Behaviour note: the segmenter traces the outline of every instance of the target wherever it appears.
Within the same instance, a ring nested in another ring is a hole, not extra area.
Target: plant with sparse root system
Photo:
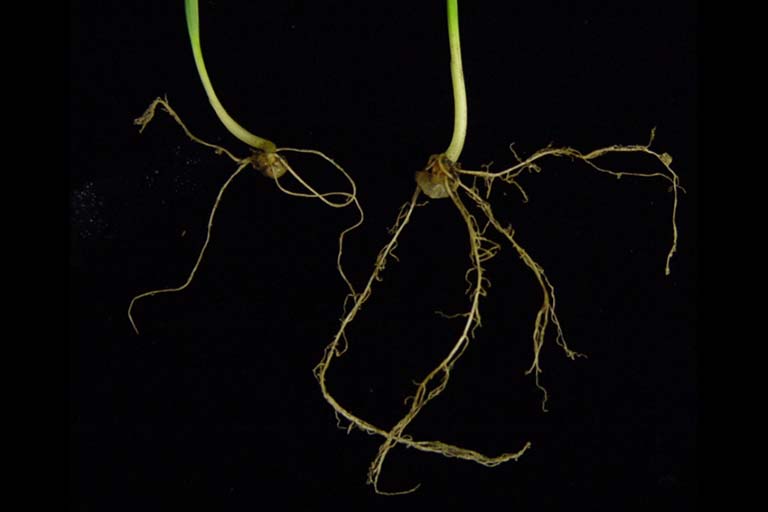
[[[490,283],[485,264],[500,252],[503,244],[509,244],[532,273],[541,290],[541,304],[534,319],[532,332],[533,360],[525,374],[533,374],[535,385],[542,393],[542,410],[547,411],[547,391],[541,381],[541,350],[546,339],[551,335],[570,360],[582,356],[567,345],[557,313],[555,288],[542,268],[516,238],[514,229],[496,216],[490,199],[492,190],[496,183],[515,186],[527,202],[527,196],[518,179],[523,172],[541,172],[541,161],[546,157],[564,157],[584,164],[596,171],[615,177],[655,178],[667,182],[672,193],[671,226],[671,244],[664,266],[665,274],[669,275],[671,260],[677,248],[678,235],[676,219],[680,187],[679,178],[671,166],[672,156],[652,149],[654,129],[647,143],[638,145],[615,145],[584,152],[568,147],[545,147],[526,157],[520,156],[509,146],[516,163],[500,171],[464,169],[458,162],[466,137],[467,115],[466,94],[461,60],[457,0],[446,0],[454,98],[454,132],[446,152],[430,156],[424,169],[415,173],[416,187],[409,201],[402,206],[390,231],[391,237],[377,255],[372,271],[363,289],[346,297],[339,327],[314,371],[324,397],[334,410],[340,427],[349,431],[356,429],[382,437],[383,441],[369,468],[367,481],[380,494],[400,494],[413,492],[418,486],[403,491],[389,492],[380,489],[379,480],[384,462],[391,449],[398,445],[471,461],[487,466],[495,466],[508,461],[517,460],[532,446],[530,441],[524,442],[517,450],[494,455],[486,455],[473,450],[437,441],[419,441],[406,434],[405,430],[427,404],[443,392],[457,363],[481,327],[481,300],[487,293]],[[332,363],[349,349],[347,329],[371,295],[374,283],[379,281],[398,244],[398,240],[418,206],[421,193],[432,199],[448,199],[454,204],[467,232],[469,247],[469,267],[466,273],[468,304],[466,311],[444,317],[462,319],[462,325],[452,346],[433,369],[417,383],[414,393],[405,399],[405,413],[393,426],[386,428],[372,424],[341,405],[329,390],[326,376]],[[645,154],[658,162],[658,170],[630,172],[616,170],[600,165],[602,156],[621,153]]]
[[[195,63],[207,96],[217,116],[230,133],[249,146],[250,154],[243,157],[236,156],[224,147],[206,142],[193,135],[169,104],[167,98],[156,98],[142,115],[133,122],[140,126],[140,133],[153,118],[158,107],[168,113],[180,126],[192,141],[212,149],[218,154],[227,156],[236,164],[236,168],[221,186],[209,215],[205,239],[187,279],[179,286],[150,290],[134,296],[130,302],[127,313],[130,322],[135,332],[140,333],[133,315],[134,305],[141,299],[164,293],[180,292],[189,286],[198,270],[210,241],[213,222],[220,202],[226,190],[237,176],[246,169],[253,168],[274,181],[279,190],[291,196],[318,199],[330,207],[341,208],[354,205],[359,215],[358,221],[340,233],[337,267],[351,294],[355,293],[349,280],[341,269],[341,249],[345,235],[363,223],[364,215],[358,200],[355,182],[341,166],[319,150],[285,147],[279,148],[271,141],[253,134],[236,122],[223,107],[214,90],[203,60],[200,38],[198,0],[185,0],[186,20]],[[316,155],[331,165],[344,176],[350,186],[348,191],[319,192],[294,170],[282,154],[291,152]],[[292,176],[301,187],[300,191],[288,189],[280,180],[285,174]]]

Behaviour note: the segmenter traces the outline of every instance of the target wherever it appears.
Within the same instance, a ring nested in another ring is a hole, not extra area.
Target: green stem
[[[449,40],[450,47],[452,84],[454,96],[454,127],[451,142],[445,153],[446,157],[453,162],[457,162],[465,142],[467,127],[467,108],[466,89],[463,72],[461,54],[458,14],[457,0],[447,0],[447,9]]]
[[[224,108],[216,95],[206,69],[202,54],[200,39],[199,17],[198,0],[185,0],[185,11],[188,30],[194,58],[198,73],[211,104],[218,117],[230,133],[248,145],[266,152],[273,152],[277,149],[274,143],[266,139],[256,136],[244,128],[231,117]]]

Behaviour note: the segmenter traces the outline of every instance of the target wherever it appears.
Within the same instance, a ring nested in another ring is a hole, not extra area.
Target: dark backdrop
[[[493,469],[397,447],[388,457],[380,484],[394,490],[422,482],[418,495],[381,499],[364,482],[380,439],[337,429],[331,408],[323,400],[311,372],[338,325],[344,288],[334,268],[337,232],[355,219],[352,210],[332,210],[313,200],[287,197],[254,171],[240,175],[222,201],[209,250],[195,281],[185,292],[140,301],[135,312],[142,334],[133,334],[125,312],[131,297],[141,291],[183,283],[197,255],[216,193],[234,166],[190,141],[162,114],[140,135],[132,122],[156,96],[165,94],[194,134],[244,155],[244,148],[218,123],[199,83],[187,38],[182,2],[75,2],[71,3],[70,270],[70,341],[71,509],[76,510],[170,510],[213,499],[216,510],[257,509],[276,497],[285,505],[310,499],[313,507],[400,506],[405,502],[569,506],[606,510],[672,506],[692,508],[697,493],[696,448],[697,20],[695,2],[619,2],[460,2],[470,121],[462,164],[475,168],[493,161],[495,170],[511,163],[510,142],[524,155],[550,143],[588,150],[607,145],[645,143],[656,125],[656,148],[670,153],[687,193],[679,199],[680,246],[668,278],[662,273],[671,238],[671,194],[662,180],[612,179],[571,161],[544,160],[542,173],[521,178],[531,201],[524,205],[514,188],[495,207],[556,286],[558,311],[569,344],[589,358],[567,361],[550,334],[542,354],[543,382],[550,391],[549,413],[543,413],[532,377],[523,375],[532,358],[531,329],[541,298],[533,276],[508,246],[488,266],[492,286],[483,301],[483,326],[453,373],[447,391],[424,410],[407,432],[419,439],[440,439],[494,454],[534,443],[523,459]],[[452,127],[452,103],[443,2],[251,2],[221,0],[201,2],[203,50],[214,85],[225,106],[244,126],[282,145],[322,149],[355,177],[367,220],[346,245],[345,265],[357,286],[365,280],[400,206],[413,192],[413,172],[448,145]],[[466,307],[463,275],[470,261],[462,220],[445,200],[417,210],[383,279],[350,331],[350,352],[329,371],[329,386],[350,409],[388,427],[403,413],[402,400],[450,348],[460,324],[435,317],[433,310],[456,312]],[[338,183],[318,160],[293,158],[304,177],[327,189]],[[631,169],[643,169],[648,160],[617,158],[608,163]]]

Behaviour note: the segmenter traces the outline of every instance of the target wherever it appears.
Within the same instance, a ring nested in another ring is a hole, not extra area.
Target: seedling
[[[500,171],[464,169],[458,162],[465,142],[467,126],[466,90],[462,67],[457,0],[447,0],[447,14],[454,99],[454,129],[450,144],[444,152],[430,156],[424,169],[415,173],[416,186],[410,200],[402,206],[390,231],[392,236],[377,255],[372,272],[363,290],[348,296],[344,306],[344,315],[339,328],[314,371],[324,396],[339,417],[347,421],[347,430],[356,429],[385,438],[369,468],[368,481],[379,494],[397,494],[413,492],[417,487],[392,493],[380,490],[378,482],[386,456],[395,445],[399,444],[420,450],[468,460],[487,466],[493,466],[520,458],[532,445],[527,441],[516,451],[490,456],[465,448],[437,441],[417,441],[403,432],[426,405],[445,389],[455,365],[467,349],[481,324],[481,298],[486,295],[490,284],[485,264],[502,250],[502,243],[509,243],[533,274],[541,290],[542,302],[534,320],[532,336],[533,348],[533,362],[525,374],[533,374],[536,386],[542,393],[542,409],[546,411],[548,394],[540,379],[541,369],[541,350],[548,334],[552,329],[555,341],[571,360],[583,355],[569,348],[556,313],[556,299],[555,288],[543,269],[516,239],[514,229],[497,218],[490,200],[492,188],[498,183],[514,186],[522,195],[524,202],[528,199],[524,189],[516,179],[522,172],[541,172],[539,161],[547,157],[564,157],[585,163],[594,170],[616,177],[658,178],[668,182],[673,195],[671,222],[672,239],[665,263],[665,274],[669,275],[671,259],[676,251],[678,237],[676,219],[678,201],[679,179],[671,166],[672,156],[651,149],[655,131],[645,145],[616,145],[584,152],[568,147],[545,147],[523,158],[510,148],[517,163]],[[379,427],[359,417],[340,404],[329,391],[326,381],[328,369],[333,361],[345,353],[348,347],[347,329],[371,295],[374,283],[382,279],[382,274],[423,193],[432,200],[449,199],[457,209],[466,226],[469,243],[470,266],[465,275],[469,305],[465,312],[445,317],[465,319],[452,347],[426,376],[417,383],[415,393],[405,399],[407,410],[400,420],[389,429]],[[651,155],[660,165],[661,171],[637,172],[616,171],[599,165],[600,158],[615,153],[637,153]],[[495,233],[501,243],[491,237]]]
[[[207,71],[202,53],[198,4],[197,0],[185,0],[185,15],[194,59],[200,79],[210,102],[218,118],[230,133],[249,146],[250,154],[244,157],[238,157],[224,147],[206,142],[193,135],[165,98],[156,98],[142,115],[133,121],[142,132],[153,118],[158,107],[167,112],[180,126],[188,137],[194,142],[212,149],[218,154],[226,155],[238,166],[220,188],[209,216],[205,239],[197,258],[186,280],[180,286],[155,289],[141,293],[132,298],[128,308],[128,318],[135,332],[140,333],[132,313],[135,305],[141,299],[165,293],[181,292],[189,286],[198,270],[210,241],[213,222],[222,197],[232,182],[240,173],[249,168],[257,170],[266,177],[272,179],[280,191],[295,197],[314,198],[333,208],[343,208],[354,204],[359,214],[359,219],[340,234],[337,266],[342,278],[354,295],[354,289],[342,270],[341,261],[342,245],[346,234],[363,223],[364,217],[363,211],[358,201],[355,182],[341,166],[319,150],[284,147],[278,148],[273,141],[252,134],[231,117],[218,99]],[[346,178],[350,187],[348,191],[319,192],[303,179],[291,166],[282,154],[291,152],[315,155],[329,163]],[[280,180],[286,173],[290,174],[305,191],[289,190]]]

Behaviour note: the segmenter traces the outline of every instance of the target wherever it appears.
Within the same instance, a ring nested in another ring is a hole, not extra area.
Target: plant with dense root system
[[[652,129],[648,143],[636,145],[615,145],[584,152],[568,147],[545,147],[524,158],[510,146],[515,162],[504,170],[492,171],[487,167],[475,170],[462,167],[458,161],[464,146],[467,124],[467,103],[461,56],[457,0],[447,0],[447,10],[451,71],[454,96],[454,130],[449,146],[444,152],[430,156],[424,168],[415,173],[416,186],[409,201],[401,207],[389,232],[392,236],[377,255],[370,276],[361,290],[356,291],[344,273],[341,262],[345,235],[363,223],[363,214],[356,197],[354,181],[342,168],[319,151],[278,148],[271,142],[252,135],[237,124],[221,106],[213,91],[201,55],[196,1],[187,0],[185,5],[189,30],[198,70],[209,98],[218,116],[231,132],[254,149],[249,157],[237,158],[223,148],[201,141],[189,132],[164,99],[157,99],[137,122],[143,128],[152,117],[158,105],[166,109],[184,129],[190,138],[232,158],[239,165],[220,190],[210,216],[206,240],[193,269],[186,282],[180,287],[150,291],[137,296],[130,302],[129,317],[135,327],[130,311],[136,300],[155,294],[182,290],[191,282],[210,238],[211,224],[221,196],[234,177],[247,167],[254,167],[274,180],[281,190],[292,195],[318,198],[330,206],[343,207],[354,204],[360,213],[359,220],[340,234],[336,267],[350,291],[345,299],[339,327],[313,371],[323,396],[335,412],[340,426],[348,431],[356,429],[382,437],[383,441],[369,468],[367,481],[380,494],[398,494],[412,492],[419,486],[396,492],[386,492],[379,488],[379,479],[386,456],[398,444],[419,450],[472,461],[487,466],[495,466],[521,457],[532,445],[527,441],[517,450],[489,456],[470,449],[438,441],[419,441],[406,434],[405,430],[427,404],[443,392],[457,362],[465,352],[481,324],[481,300],[487,293],[491,281],[486,274],[486,263],[500,253],[503,244],[509,244],[532,273],[541,290],[541,304],[534,319],[532,333],[533,359],[525,374],[532,374],[537,388],[542,392],[542,409],[546,411],[547,391],[541,382],[541,350],[547,337],[551,335],[570,360],[582,356],[567,345],[556,311],[555,288],[543,269],[517,240],[512,226],[501,221],[495,214],[490,197],[494,186],[512,185],[521,193],[524,202],[529,198],[517,178],[524,172],[538,173],[542,170],[540,161],[547,157],[564,157],[584,164],[598,172],[615,177],[657,178],[667,182],[672,193],[671,226],[671,245],[665,261],[665,274],[669,275],[672,256],[676,253],[678,235],[676,221],[679,191],[683,190],[671,165],[672,158],[651,148],[655,136]],[[343,355],[349,348],[347,330],[371,295],[374,283],[382,279],[382,274],[417,206],[422,193],[430,199],[447,199],[452,202],[464,224],[468,236],[470,264],[464,276],[467,286],[468,305],[466,311],[445,317],[464,319],[454,343],[433,369],[416,384],[415,392],[405,399],[406,411],[393,427],[385,428],[363,419],[340,404],[328,388],[327,375],[333,361]],[[319,193],[302,180],[279,153],[289,151],[305,151],[318,155],[332,164],[349,180],[351,192]],[[602,157],[621,153],[646,154],[659,164],[659,170],[630,172],[614,170],[600,164]],[[309,192],[292,192],[281,186],[279,179],[287,171]]]
[[[461,56],[457,0],[446,0],[454,100],[454,129],[450,145],[444,152],[430,156],[425,168],[415,173],[416,187],[409,201],[402,206],[390,231],[391,237],[377,255],[372,273],[362,291],[348,295],[344,305],[344,315],[338,330],[315,369],[315,374],[324,396],[349,431],[355,428],[383,437],[383,441],[369,468],[368,481],[378,493],[395,494],[412,492],[418,487],[393,493],[381,491],[378,484],[383,464],[390,450],[397,444],[420,450],[473,461],[486,466],[494,466],[521,457],[532,445],[527,441],[516,451],[489,456],[473,450],[437,441],[417,441],[403,432],[425,406],[445,389],[454,366],[466,350],[481,324],[481,298],[486,295],[490,282],[484,265],[501,251],[502,245],[491,237],[494,233],[505,243],[509,243],[533,274],[541,290],[542,302],[534,320],[532,336],[533,348],[533,361],[526,373],[534,375],[536,387],[542,391],[542,407],[546,412],[547,392],[540,380],[541,368],[540,351],[551,329],[555,340],[570,360],[582,355],[568,347],[556,311],[555,288],[542,268],[516,239],[514,229],[496,217],[490,199],[493,187],[498,183],[515,186],[527,202],[527,195],[517,179],[523,172],[541,172],[539,161],[547,157],[563,157],[583,162],[595,170],[619,178],[626,176],[661,179],[668,182],[673,195],[671,219],[672,240],[665,264],[665,274],[670,274],[670,262],[677,245],[676,211],[678,202],[679,178],[671,167],[672,157],[651,149],[654,134],[652,130],[648,143],[641,145],[616,145],[584,152],[568,147],[545,147],[523,158],[510,147],[516,162],[508,168],[498,171],[464,169],[457,163],[465,142],[467,122],[467,103]],[[465,275],[469,304],[466,311],[449,317],[464,319],[454,344],[431,371],[417,383],[415,393],[405,399],[406,412],[391,428],[381,428],[359,417],[341,405],[328,390],[327,373],[332,362],[348,350],[347,329],[371,295],[374,283],[379,280],[417,206],[421,193],[432,199],[448,199],[453,203],[465,225],[469,242],[470,265]],[[599,165],[600,158],[614,153],[637,153],[650,155],[659,162],[661,170],[648,172],[621,172]]]

